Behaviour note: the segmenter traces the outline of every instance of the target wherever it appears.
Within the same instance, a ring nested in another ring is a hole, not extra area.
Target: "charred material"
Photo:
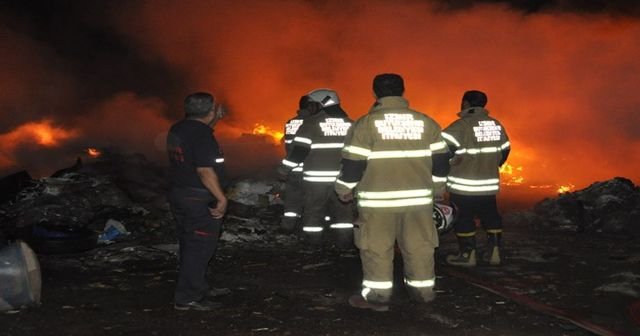
[[[569,193],[560,194],[557,198],[547,198],[535,205],[532,212],[519,214],[519,220],[523,220],[535,228],[579,232],[600,232],[614,234],[623,234],[632,237],[640,237],[640,188],[634,185],[631,180],[621,177],[617,177],[607,181],[597,182],[584,189]]]
[[[26,187],[32,184],[33,180],[27,171],[23,170],[9,175],[4,177],[0,179],[0,204],[1,204],[14,199],[18,193]]]

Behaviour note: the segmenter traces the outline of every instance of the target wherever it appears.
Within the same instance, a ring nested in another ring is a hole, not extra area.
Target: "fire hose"
[[[621,336],[627,334],[619,331],[613,330],[595,323],[573,312],[568,311],[539,302],[527,296],[510,291],[505,288],[489,283],[471,275],[453,269],[444,265],[441,269],[445,274],[462,280],[472,285],[488,291],[517,303],[528,307],[538,312],[558,318],[569,322],[581,328],[598,335],[607,336]]]

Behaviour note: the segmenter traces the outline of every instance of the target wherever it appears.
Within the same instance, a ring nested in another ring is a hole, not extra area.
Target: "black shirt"
[[[167,138],[167,150],[170,164],[169,171],[170,185],[175,188],[199,188],[206,189],[198,176],[196,168],[201,167],[212,167],[218,176],[220,184],[223,188],[226,184],[226,179],[224,171],[224,161],[223,154],[216,140],[212,129],[207,125],[197,120],[185,119],[173,125],[169,131]]]

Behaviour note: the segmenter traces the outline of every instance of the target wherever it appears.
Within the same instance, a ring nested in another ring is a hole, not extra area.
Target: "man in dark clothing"
[[[291,170],[286,176],[284,196],[284,211],[282,220],[280,226],[284,231],[294,231],[298,222],[302,215],[304,197],[302,177],[303,163],[291,169]],[[296,116],[288,120],[285,125],[284,141],[286,156],[290,153],[293,147],[293,140],[298,130],[303,123],[305,118],[312,114],[312,104],[309,102],[309,97],[305,95],[300,98],[299,105]]]
[[[206,279],[206,273],[209,263],[215,252],[223,218],[228,204],[222,188],[226,185],[222,152],[213,134],[213,127],[224,114],[222,107],[214,102],[213,96],[207,93],[195,93],[184,98],[185,118],[172,126],[167,136],[167,148],[170,165],[169,169],[170,189],[168,197],[172,212],[176,221],[176,231],[179,242],[179,273],[175,293],[175,310],[210,310],[220,307],[219,303],[211,301],[206,297],[211,292]]]

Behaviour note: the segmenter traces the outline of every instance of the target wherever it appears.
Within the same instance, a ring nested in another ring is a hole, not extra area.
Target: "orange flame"
[[[67,140],[75,137],[78,135],[78,131],[74,130],[66,130],[62,128],[53,126],[51,120],[44,120],[37,122],[30,122],[20,126],[9,133],[0,136],[4,143],[10,146],[20,143],[33,141],[45,147],[54,147]]]
[[[95,148],[91,148],[91,147],[86,149],[86,152],[90,157],[95,158],[99,157],[102,153],[102,152]]]
[[[521,174],[523,167],[519,166],[515,167],[510,164],[506,163],[499,168],[499,173],[503,176],[503,180],[502,184],[509,185],[520,185],[524,183],[524,178]]]
[[[256,123],[254,128],[252,132],[253,134],[269,136],[269,137],[273,138],[274,142],[279,143],[284,136],[284,132],[276,131],[272,129],[267,126],[257,123]]]
[[[569,185],[561,185],[557,190],[558,194],[563,194],[571,192],[574,188],[575,190],[575,185],[571,184],[567,184]]]

